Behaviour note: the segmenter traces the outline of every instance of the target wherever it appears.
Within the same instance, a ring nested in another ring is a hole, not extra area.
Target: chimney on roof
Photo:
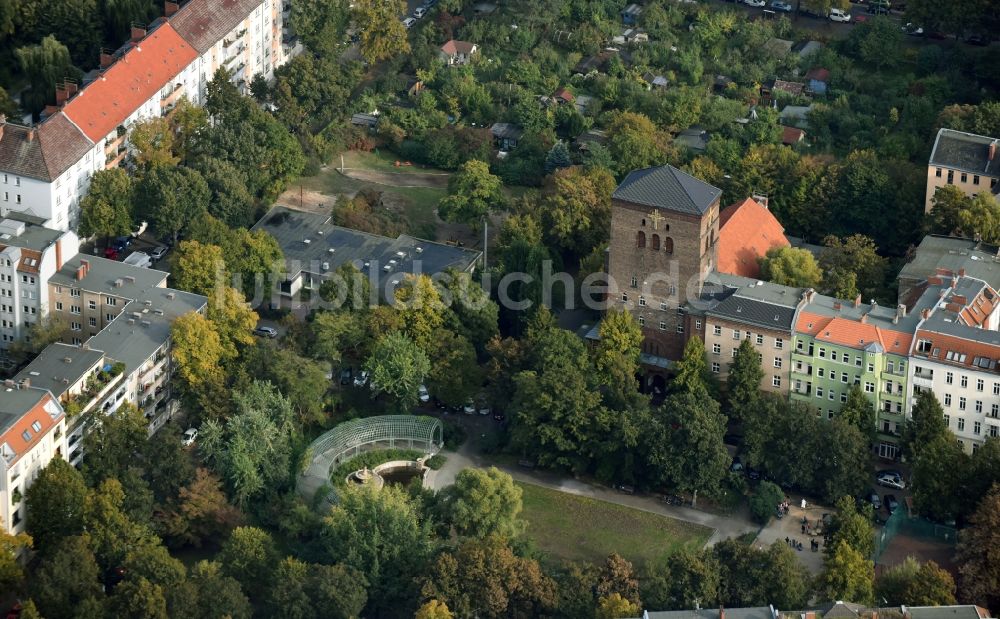
[[[164,5],[164,15],[168,18],[175,14],[179,9],[179,4],[170,0],[165,0]]]
[[[924,321],[925,320],[929,318],[931,314],[931,310],[928,308],[924,308],[921,312],[921,317]]]
[[[114,63],[114,59],[112,55],[104,52],[101,52],[99,57],[100,67],[102,70],[110,67]]]
[[[854,302],[854,307],[856,308],[860,307],[862,298],[860,294],[859,294],[855,297]]]
[[[33,142],[36,136],[36,129],[33,127],[28,130],[27,135],[27,141],[29,142]]]
[[[725,619],[725,611],[724,607],[720,604],[719,611],[719,619]]]
[[[146,35],[146,30],[147,29],[135,26],[132,26],[130,32],[130,41],[136,43],[142,40]]]
[[[809,287],[804,293],[804,297],[807,303],[812,303],[815,296],[815,290]]]
[[[79,86],[77,83],[70,81],[65,81],[64,87],[70,98],[79,91]]]
[[[842,306],[840,302],[839,301],[835,301],[833,304],[833,309],[837,311],[841,310]]]
[[[69,94],[66,90],[64,86],[60,86],[56,88],[55,95],[56,101],[56,105],[61,107],[66,102],[69,97]]]
[[[898,304],[896,310],[897,318],[903,318],[907,316],[907,308],[905,304]]]
[[[56,269],[57,271],[60,270],[63,264],[61,242],[62,244],[62,236],[56,240],[55,247]]]
[[[988,156],[988,160],[992,162],[996,158],[998,144],[996,138],[989,144]]]
[[[868,313],[864,314],[860,317],[859,322],[862,324],[867,324],[868,320]]]
[[[963,267],[959,269],[958,274],[959,277],[965,277],[966,275],[966,271],[964,267]]]
[[[30,382],[30,377],[26,377],[20,381],[20,388],[26,389],[30,388],[31,383]]]
[[[769,199],[767,195],[756,193],[752,195],[752,199],[761,205],[765,208],[769,208]]]

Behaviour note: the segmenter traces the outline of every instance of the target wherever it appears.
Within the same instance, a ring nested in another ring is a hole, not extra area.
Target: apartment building
[[[64,319],[71,326],[67,343],[80,345],[103,330],[122,313],[127,305],[150,288],[166,288],[168,273],[152,269],[139,267],[95,256],[75,255],[48,279],[50,305],[49,312]]]
[[[26,381],[36,387],[48,390],[59,402],[66,415],[66,432],[67,436],[65,457],[69,463],[78,466],[82,459],[82,439],[85,416],[96,408],[98,403],[104,403],[112,393],[118,393],[125,377],[122,366],[107,358],[103,352],[91,348],[87,345],[75,346],[63,343],[56,343],[47,347],[27,366],[13,378],[18,385]]]
[[[33,324],[45,316],[49,303],[49,291],[46,283],[51,276],[63,266],[63,260],[76,254],[79,248],[79,241],[75,233],[50,229],[39,225],[42,220],[21,213],[7,212],[0,205],[0,362],[4,359],[11,345],[29,337],[27,333]]]
[[[937,189],[946,185],[954,185],[970,196],[986,191],[996,193],[1000,179],[1000,157],[998,151],[1000,139],[943,128],[937,134],[928,165],[925,204],[925,212],[929,212],[933,205],[933,198]]]
[[[8,379],[0,388],[0,521],[6,533],[15,534],[24,532],[26,515],[25,497],[27,490],[41,471],[53,458],[63,457],[66,452],[65,414],[57,399],[47,390],[32,386],[29,381],[16,382]]]
[[[996,290],[982,280],[956,274],[928,278],[927,294],[930,307],[924,309],[913,342],[911,351],[909,409],[913,406],[917,396],[924,390],[933,391],[943,407],[947,424],[968,453],[974,451],[988,438],[1000,436],[1000,334],[997,329],[1000,318],[1000,299]]]
[[[232,76],[233,82],[246,94],[254,77],[260,75],[269,81],[273,79],[274,69],[285,62],[286,54],[282,35],[287,12],[283,10],[282,0],[230,0],[224,3],[225,10],[220,10],[219,0],[192,0],[178,7],[168,1],[166,11],[170,23],[180,36],[194,48],[198,55],[193,67],[197,78],[197,91],[187,95],[194,101],[204,101],[207,86],[219,68],[225,68]]]
[[[737,277],[713,274],[708,281],[717,281],[726,288],[725,298],[705,311],[705,344],[710,370],[722,380],[726,380],[730,366],[743,339],[751,340],[758,353],[764,374],[760,385],[762,390],[787,395],[790,390],[789,374],[796,312],[803,303],[804,290]]]
[[[65,83],[56,90],[56,105],[46,109],[43,120],[36,128],[12,124],[0,115],[0,206],[41,218],[48,227],[63,230],[75,229],[79,221],[79,200],[86,194],[93,172],[121,165],[129,153],[128,132],[133,123],[170,114],[181,97],[200,105],[204,100],[206,86],[218,68],[228,69],[234,82],[245,93],[256,74],[273,80],[273,71],[301,48],[290,48],[284,23],[288,16],[278,0],[192,0],[181,4],[165,2],[166,17],[159,18],[146,28],[133,27],[130,40],[114,54],[101,54],[99,72],[81,87],[74,83]]]
[[[858,385],[876,408],[878,422],[878,454],[885,458],[894,458],[898,450],[898,441],[905,418],[908,377],[908,356],[913,336],[919,317],[908,313],[906,306],[901,305],[894,309],[881,307],[876,304],[862,304],[859,297],[852,303],[817,294],[810,290],[805,293],[805,303],[797,315],[791,365],[791,399],[814,407],[818,415],[832,420],[845,401],[852,386]]]

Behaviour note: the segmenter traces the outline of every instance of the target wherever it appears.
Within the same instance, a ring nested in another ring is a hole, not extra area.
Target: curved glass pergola
[[[405,447],[424,450],[431,454],[435,454],[443,447],[443,427],[439,419],[426,416],[398,415],[386,415],[351,420],[338,425],[315,440],[310,447],[313,458],[321,454],[330,458],[334,466],[360,453],[367,447],[378,446],[382,443],[383,448]]]
[[[405,448],[424,450],[429,456],[437,453],[443,448],[443,426],[440,420],[426,416],[398,415],[387,415],[355,419],[339,424],[316,439],[309,447],[310,461],[306,470],[299,478],[298,489],[305,499],[311,499],[320,488],[330,485],[329,477],[331,470],[345,461],[365,451],[377,449]]]

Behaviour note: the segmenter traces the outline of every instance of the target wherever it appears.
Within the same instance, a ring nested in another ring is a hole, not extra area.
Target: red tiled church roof
[[[789,247],[790,244],[783,233],[783,227],[768,209],[750,197],[740,203],[731,205],[720,213],[720,236],[718,244],[718,259],[717,270],[723,273],[753,278],[759,277],[760,273],[758,258],[763,257],[768,250],[777,247]]]
[[[66,104],[62,112],[93,141],[97,142],[110,134],[144,103],[180,74],[199,54],[168,24],[163,24],[129,50],[96,80],[87,86]]]

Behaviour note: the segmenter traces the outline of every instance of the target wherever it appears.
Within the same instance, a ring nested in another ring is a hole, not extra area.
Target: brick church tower
[[[687,337],[693,329],[703,340],[705,334],[697,332],[701,321],[688,321],[685,304],[700,294],[705,278],[717,265],[717,243],[719,236],[719,206],[721,190],[669,165],[632,171],[613,192],[608,272],[617,289],[612,289],[608,305],[627,308],[641,325],[644,337],[643,352],[653,356],[676,360],[680,358]]]

